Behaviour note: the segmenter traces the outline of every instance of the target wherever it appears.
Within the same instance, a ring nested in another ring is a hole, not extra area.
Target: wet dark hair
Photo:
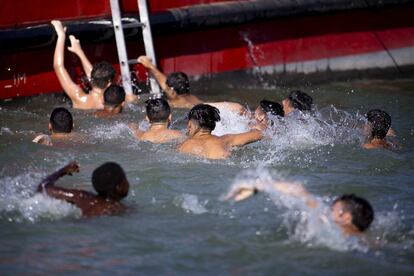
[[[344,206],[345,210],[344,211],[350,212],[352,216],[352,224],[357,227],[359,231],[363,232],[369,227],[372,222],[374,218],[374,212],[372,207],[370,203],[366,200],[353,194],[345,194],[335,199],[334,204],[338,202],[342,202]]]
[[[374,138],[384,139],[386,137],[387,133],[391,126],[391,116],[387,113],[384,111],[378,109],[374,109],[369,111],[368,111],[366,115],[365,116],[368,121],[371,125],[372,128],[371,135]]]
[[[198,104],[191,109],[188,114],[188,118],[189,120],[193,120],[197,122],[201,128],[206,128],[210,130],[214,130],[216,125],[216,122],[220,121],[220,114],[219,110],[215,107],[205,104]]]
[[[166,82],[167,85],[171,88],[178,94],[188,94],[190,90],[189,81],[188,77],[185,73],[181,72],[175,72],[168,75]]]
[[[163,99],[150,99],[145,102],[146,112],[148,118],[151,123],[161,122],[165,122],[168,118],[171,113],[171,110],[169,105],[167,101]]]
[[[113,106],[117,106],[121,104],[125,101],[125,92],[123,87],[121,86],[116,85],[112,84],[107,88],[106,89],[104,93],[104,104],[106,105]]]
[[[112,82],[115,76],[115,71],[113,67],[110,63],[106,62],[100,62],[95,64],[94,63],[93,68],[91,74],[91,85],[99,88],[104,89],[107,87],[108,83]]]
[[[58,133],[69,133],[72,131],[73,127],[73,118],[71,114],[67,109],[62,107],[58,107],[53,110],[50,116],[50,121],[51,127],[53,132]]]
[[[262,100],[260,103],[260,107],[262,108],[263,112],[272,114],[272,115],[284,117],[284,111],[282,105],[279,104],[279,103],[266,100]]]
[[[299,90],[294,90],[296,91],[291,91],[288,97],[288,99],[294,108],[299,110],[302,111],[310,111],[312,106],[313,101],[312,97],[307,94],[306,93]]]
[[[116,190],[117,186],[121,184],[124,181],[126,181],[126,176],[124,171],[121,166],[116,163],[112,162],[107,162],[95,169],[92,175],[92,183],[95,190],[97,191],[98,195],[106,198],[109,197],[115,193],[116,195]],[[126,197],[127,193],[125,194],[117,194],[121,198]]]

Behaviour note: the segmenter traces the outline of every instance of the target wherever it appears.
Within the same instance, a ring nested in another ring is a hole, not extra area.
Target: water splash
[[[0,180],[0,216],[11,222],[30,222],[35,223],[42,219],[56,220],[68,217],[80,217],[81,213],[79,209],[73,205],[63,201],[51,198],[40,193],[34,193],[37,184],[44,175],[42,174],[29,172],[22,174],[16,177],[7,177]]]
[[[188,213],[198,214],[202,214],[208,212],[206,208],[205,207],[208,202],[208,201],[203,202],[199,202],[199,200],[197,196],[189,194],[182,194],[182,195],[175,197],[173,201],[175,205],[180,207],[184,209]]]
[[[249,56],[253,64],[253,72],[258,78],[260,83],[264,86],[266,86],[266,82],[263,78],[261,70],[259,66],[259,62],[258,58],[259,58],[263,59],[264,55],[263,51],[258,47],[254,45],[254,44],[251,39],[250,40],[249,34],[246,30],[246,32],[241,31],[239,33],[242,39],[246,42]]]
[[[310,208],[303,199],[285,194],[274,188],[272,184],[277,179],[283,179],[278,174],[269,172],[267,169],[260,167],[255,170],[249,170],[239,175],[231,186],[229,191],[242,187],[259,187],[259,189],[267,194],[278,208],[282,209],[281,218],[283,224],[287,230],[291,241],[299,242],[310,247],[320,246],[327,247],[334,250],[341,251],[357,250],[365,252],[369,250],[359,238],[345,236],[337,226],[330,218],[330,207],[323,203],[322,199],[316,197],[319,206],[315,208]]]
[[[221,120],[216,124],[216,127],[212,133],[212,134],[220,136],[228,134],[236,134],[245,132],[250,130],[249,125],[250,119],[246,116],[240,115],[232,111],[225,108],[219,108]]]

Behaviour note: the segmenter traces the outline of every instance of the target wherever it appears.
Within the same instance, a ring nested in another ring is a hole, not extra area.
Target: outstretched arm
[[[68,50],[72,52],[78,56],[82,64],[83,69],[89,80],[91,78],[91,74],[93,66],[85,54],[80,44],[80,42],[75,36],[71,35],[69,37],[71,44],[72,45],[68,47]]]
[[[177,94],[173,92],[171,88],[166,84],[167,79],[166,75],[159,70],[151,61],[147,56],[139,56],[137,60],[139,64],[140,63],[153,75],[159,84],[161,88],[166,94],[167,98],[170,100],[177,98]]]
[[[261,131],[257,130],[252,130],[247,132],[239,134],[230,134],[222,136],[222,137],[229,146],[240,146],[260,140],[264,137]]]
[[[276,190],[281,193],[291,196],[303,199],[308,206],[312,208],[316,208],[318,204],[316,199],[303,187],[303,185],[297,182],[290,182],[278,181],[274,182],[270,185],[265,185],[267,184],[260,181],[255,181],[253,184],[249,183],[238,185],[232,188],[229,192],[223,199],[228,200],[240,201],[258,193],[260,191],[268,191],[269,188]]]
[[[51,23],[54,27],[58,37],[55,50],[53,63],[54,69],[59,81],[65,92],[74,102],[78,102],[82,96],[85,96],[85,94],[79,86],[75,83],[72,80],[64,65],[64,50],[66,34],[61,22],[56,20],[51,21]]]

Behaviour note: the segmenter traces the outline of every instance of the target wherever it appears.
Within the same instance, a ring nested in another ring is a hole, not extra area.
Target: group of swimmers
[[[204,102],[190,92],[189,80],[186,74],[181,72],[165,75],[145,56],[140,56],[137,60],[155,77],[165,94],[166,99],[150,99],[145,102],[146,118],[150,124],[149,130],[143,131],[135,124],[130,124],[130,128],[137,139],[154,143],[166,143],[175,141],[179,143],[177,148],[179,152],[211,159],[224,159],[229,157],[233,147],[245,145],[263,139],[265,129],[275,123],[272,116],[301,118],[301,114],[308,113],[312,110],[313,98],[299,90],[292,92],[280,103],[263,99],[253,113],[239,103],[229,102]],[[64,49],[67,32],[60,21],[51,21],[58,36],[54,56],[54,69],[63,89],[72,102],[73,108],[97,110],[95,116],[110,118],[123,111],[124,103],[138,101],[138,96],[126,94],[122,87],[114,84],[115,71],[109,63],[103,62],[92,65],[84,53],[78,40],[73,36],[69,37],[71,45],[68,49],[79,57],[86,75],[90,79],[91,89],[87,94],[71,79],[64,65]],[[54,185],[59,178],[79,171],[79,164],[72,162],[46,178],[39,184],[38,191],[73,204],[80,208],[84,216],[109,215],[121,212],[126,207],[119,201],[128,195],[129,184],[124,171],[117,163],[108,162],[97,168],[92,174],[92,183],[97,194],[79,190],[62,188]],[[339,196],[332,204],[332,218],[346,234],[355,234],[365,231],[373,221],[374,212],[368,201],[352,194]],[[370,110],[366,115],[369,140],[362,146],[367,149],[376,148],[389,148],[390,144],[385,136],[390,135],[391,118],[384,110]],[[72,115],[66,108],[58,107],[52,111],[49,124],[50,135],[40,135],[32,141],[52,146],[56,140],[71,138],[74,125]],[[243,133],[218,136],[211,134],[220,120],[220,108],[251,118],[250,130]],[[279,192],[303,199],[309,207],[314,208],[319,204],[312,195],[308,193],[302,185],[297,183],[275,182],[271,186]],[[253,186],[240,186],[230,191],[225,198],[239,201],[264,190],[263,183],[258,182]],[[186,136],[179,130],[169,129],[172,118],[171,108],[188,108]]]

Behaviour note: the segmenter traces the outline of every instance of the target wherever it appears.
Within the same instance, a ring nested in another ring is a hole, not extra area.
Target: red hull
[[[293,17],[215,28],[155,35],[155,45],[157,58],[160,66],[165,72],[182,71],[195,76],[261,67],[267,72],[277,73],[288,72],[308,73],[330,70],[336,66],[341,70],[346,70],[394,67],[400,68],[414,64],[414,6],[397,7],[373,11],[363,10],[338,12],[331,14]],[[14,53],[0,53],[0,98],[6,98],[56,92],[62,90],[53,71],[52,63],[53,47],[49,47]],[[95,16],[105,16],[111,14],[108,5],[99,6],[88,4],[93,1],[82,1],[82,10],[79,4],[66,4],[56,1],[42,1],[53,3],[49,13],[42,16],[41,11],[32,10],[15,14],[2,20],[0,26],[47,21],[51,18],[65,19],[75,16],[79,18]],[[114,41],[85,45],[85,51],[93,63],[105,59],[117,65],[117,53]],[[151,1],[151,11],[158,12],[173,7],[179,7],[196,1]],[[73,77],[80,79],[82,73],[79,61],[69,52],[66,57],[66,65]],[[144,53],[142,41],[128,41],[130,59]],[[0,15],[11,14],[22,1],[6,1]],[[135,1],[123,1],[125,10],[132,11],[136,8]],[[375,55],[379,55],[373,64],[361,64],[361,57],[367,57],[368,63]],[[349,64],[354,58],[357,65]],[[342,57],[348,58],[347,62],[341,61]]]

